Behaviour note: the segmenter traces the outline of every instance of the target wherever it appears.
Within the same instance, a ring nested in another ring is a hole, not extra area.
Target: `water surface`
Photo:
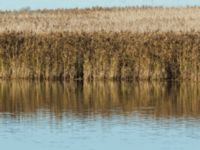
[[[84,83],[66,82],[62,83],[58,82],[42,82],[14,81],[10,82],[6,81],[0,81],[0,144],[2,149],[39,150],[93,150],[112,149],[119,150],[124,149],[128,150],[137,149],[143,150],[152,149],[157,150],[192,149],[198,149],[200,145],[200,85],[196,83],[185,83],[147,82],[133,83],[123,82],[102,82]]]

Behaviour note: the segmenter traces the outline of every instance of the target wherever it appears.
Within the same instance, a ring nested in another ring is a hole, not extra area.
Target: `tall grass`
[[[182,79],[199,80],[200,54],[200,20],[200,7],[179,8],[141,7],[129,7],[125,8],[104,8],[82,9],[69,9],[47,10],[11,12],[0,12],[0,78],[15,78],[38,79],[85,80],[101,80],[105,79],[118,80],[156,80],[169,79],[178,80]]]
[[[104,8],[82,9],[71,9],[67,10],[63,9],[53,10],[26,11],[16,12],[0,12],[0,32],[11,31],[18,31],[16,32],[25,31],[30,31],[38,33],[51,32],[61,32],[65,31],[72,32],[97,32],[103,30],[109,32],[118,32],[122,31],[137,32],[153,32],[158,30],[163,32],[174,31],[181,31],[188,32],[192,30],[199,31],[200,29],[200,7],[179,8],[141,7],[128,7],[126,8]]]
[[[123,32],[103,32],[85,33],[86,32],[78,33],[63,32],[61,33],[42,33],[40,34],[24,32],[19,33],[13,32],[0,33],[0,78],[48,79],[75,80],[79,79],[90,80],[102,80],[106,79],[117,80],[158,80],[167,79],[180,80],[184,79],[195,80],[199,80],[200,74],[199,70],[200,64],[200,32],[164,32],[141,33]]]

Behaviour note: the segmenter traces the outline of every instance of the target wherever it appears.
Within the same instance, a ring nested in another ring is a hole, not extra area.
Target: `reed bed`
[[[191,30],[200,31],[200,7],[176,8],[147,7],[127,7],[123,8],[104,8],[82,9],[65,9],[49,10],[27,11],[0,12],[0,32],[14,31],[16,32],[27,31],[36,33],[61,32],[65,31],[72,32],[100,32],[103,30],[107,32],[119,32],[123,31],[134,32],[154,32],[158,30],[164,32],[172,31],[176,31],[190,32]]]
[[[95,8],[91,9],[47,10],[11,12],[0,12],[0,78],[9,79],[21,78],[26,79],[45,79],[76,80],[135,80],[161,80],[165,79],[180,80],[199,80],[200,54],[200,7],[179,8],[141,7],[128,7],[126,8]]]
[[[200,66],[200,32],[191,32],[187,33],[183,32],[154,32],[150,33],[114,32],[103,32],[85,33],[86,32],[78,33],[63,32],[43,33],[39,34],[26,32],[8,32],[0,34],[0,78],[11,79],[17,78],[30,79],[45,79],[76,80],[148,80],[163,80],[167,79],[178,80],[193,80],[198,81],[200,76],[199,68]]]

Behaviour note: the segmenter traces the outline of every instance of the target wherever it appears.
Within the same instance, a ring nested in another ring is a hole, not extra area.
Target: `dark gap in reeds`
[[[199,75],[200,57],[200,33],[198,32],[181,33],[171,32],[136,33],[126,32],[103,32],[89,33],[70,33],[68,32],[58,33],[38,34],[25,32],[17,33],[16,32],[0,33],[0,78],[7,79],[23,79],[46,80],[167,80],[180,80],[184,79],[191,80],[198,80]]]

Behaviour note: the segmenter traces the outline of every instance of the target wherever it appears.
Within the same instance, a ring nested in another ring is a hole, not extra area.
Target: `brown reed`
[[[24,11],[0,12],[0,32],[11,31],[19,32],[23,31],[23,32],[27,31],[37,33],[61,32],[65,31],[72,32],[98,32],[102,30],[109,32],[119,32],[123,31],[134,32],[154,32],[158,30],[164,32],[175,31],[190,32],[191,30],[200,31],[200,7],[173,8],[151,7],[136,7],[114,8],[100,8],[96,8],[88,9],[66,9],[48,10],[28,11]]]
[[[0,34],[0,78],[7,78],[12,79],[16,78],[31,79],[41,79],[82,80],[100,80],[104,79],[119,80],[159,80],[166,79],[181,80],[185,79],[199,81],[200,53],[200,32],[164,32],[139,33],[125,32],[110,32],[100,31],[102,32],[86,33],[85,32],[79,33],[62,32],[44,33],[39,34],[28,32],[6,32]]]

